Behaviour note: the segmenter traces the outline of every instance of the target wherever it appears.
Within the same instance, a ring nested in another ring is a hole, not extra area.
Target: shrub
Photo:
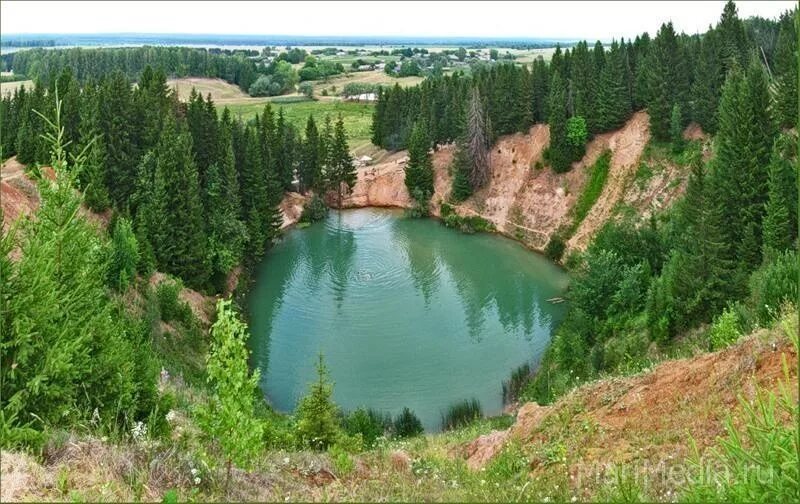
[[[479,401],[474,399],[461,401],[450,406],[447,411],[442,417],[441,424],[443,430],[450,430],[468,425],[483,416],[481,407]]]
[[[709,331],[709,342],[712,349],[715,350],[727,347],[738,339],[741,335],[740,331],[738,315],[733,309],[727,308],[724,312],[715,319]]]
[[[313,98],[313,86],[311,83],[307,82],[302,82],[298,87],[299,92],[301,93],[308,98]]]
[[[315,194],[304,208],[300,218],[300,223],[311,223],[325,219],[328,214],[328,208],[320,197]]]
[[[424,429],[420,420],[408,407],[404,407],[402,411],[395,419],[393,425],[394,435],[398,438],[405,438],[417,436],[423,433]]]
[[[749,303],[755,312],[757,320],[763,325],[769,324],[785,301],[794,301],[798,299],[798,256],[796,251],[786,251],[778,255],[772,260],[763,265],[752,274],[750,281],[750,298]]]
[[[383,436],[392,426],[392,420],[390,415],[385,415],[371,409],[359,408],[343,418],[343,427],[346,433],[352,436],[357,434],[361,435],[365,446],[369,447],[373,446],[378,437]]]
[[[180,293],[183,288],[182,282],[178,279],[166,279],[156,286],[156,296],[161,314],[162,318],[165,322],[178,321],[188,326],[192,324],[194,317],[190,307],[186,302],[180,299]]]
[[[560,233],[556,233],[552,235],[545,248],[544,253],[546,257],[555,262],[561,261],[566,248],[566,244]]]
[[[335,444],[328,449],[328,453],[335,469],[338,477],[342,477],[347,475],[353,471],[355,464],[349,453],[337,444]]]

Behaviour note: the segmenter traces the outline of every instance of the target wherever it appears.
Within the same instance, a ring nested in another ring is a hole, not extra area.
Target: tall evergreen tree
[[[415,125],[409,140],[409,159],[405,169],[405,184],[409,193],[422,205],[426,207],[434,191],[433,180],[433,165],[431,156],[429,152],[430,148],[430,141],[427,130],[427,124],[420,121]]]
[[[320,138],[318,130],[315,122],[313,116],[309,116],[306,124],[305,133],[305,137],[300,150],[300,156],[299,171],[300,191],[304,193],[318,185],[321,172],[321,159]]]
[[[560,173],[568,171],[572,161],[570,154],[571,150],[567,138],[566,86],[559,73],[555,73],[550,87],[549,106],[549,115],[548,122],[550,129],[550,143],[547,152],[547,159],[554,171]]]
[[[341,208],[343,190],[351,190],[357,179],[357,172],[350,153],[342,117],[340,115],[337,120],[334,128],[333,135],[328,146],[328,158],[326,176],[328,187],[336,191],[338,198],[338,204]]]
[[[466,143],[471,161],[470,180],[473,191],[480,189],[487,184],[491,176],[490,140],[492,136],[491,131],[492,127],[487,119],[481,96],[477,88],[473,88],[471,94],[466,117],[467,121],[466,128],[467,141]]]
[[[202,287],[210,276],[204,218],[197,167],[193,159],[191,138],[188,132],[181,131],[173,119],[169,117],[165,123],[160,142],[156,150],[155,169],[155,178],[163,181],[163,194],[156,197],[164,200],[165,213],[160,216],[160,232],[166,235],[163,240],[152,241],[157,257],[164,270],[182,278],[191,286]]]

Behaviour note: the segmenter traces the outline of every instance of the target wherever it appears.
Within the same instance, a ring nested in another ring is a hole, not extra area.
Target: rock
[[[551,407],[547,406],[541,406],[534,402],[530,402],[525,404],[519,409],[515,423],[510,429],[510,434],[520,440],[527,440],[551,411]]]
[[[469,469],[473,470],[477,470],[485,466],[502,448],[509,435],[509,430],[502,431],[493,431],[488,434],[480,436],[465,447],[466,462]]]

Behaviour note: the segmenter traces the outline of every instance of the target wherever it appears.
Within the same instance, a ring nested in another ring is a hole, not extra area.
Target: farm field
[[[23,80],[25,81],[4,82],[0,84],[0,96],[4,96],[13,94],[15,90],[24,85],[27,89],[31,89],[33,86],[33,80]]]
[[[336,76],[329,78],[327,82],[323,81],[312,81],[314,93],[316,97],[324,99],[322,95],[322,90],[327,90],[330,95],[335,95],[340,93],[346,84],[353,83],[358,83],[381,84],[388,86],[392,86],[396,83],[403,87],[416,85],[423,81],[423,77],[416,76],[402,77],[394,77],[387,74],[381,70],[372,70],[374,71],[356,72]]]

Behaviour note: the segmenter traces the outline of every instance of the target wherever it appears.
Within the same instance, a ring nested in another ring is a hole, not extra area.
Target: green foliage
[[[341,432],[337,409],[332,400],[333,386],[328,377],[328,371],[324,363],[322,354],[318,356],[317,371],[318,379],[310,384],[308,395],[301,399],[296,410],[297,428],[298,437],[303,445],[316,450],[324,450],[334,443]]]
[[[327,217],[329,211],[323,200],[315,194],[304,207],[299,221],[303,223],[311,223],[323,220]]]
[[[364,444],[368,448],[372,448],[378,438],[385,435],[392,427],[392,420],[390,415],[381,413],[371,409],[359,408],[354,411],[343,418],[343,426],[344,430],[348,435],[353,436],[360,434]]]
[[[544,250],[545,256],[552,261],[557,262],[561,260],[566,248],[566,243],[560,233],[553,233]]]
[[[246,346],[248,337],[247,326],[239,318],[232,308],[230,300],[218,300],[216,321],[211,329],[211,344],[207,360],[208,382],[212,393],[208,400],[197,408],[196,413],[199,425],[205,434],[219,449],[227,464],[226,489],[229,481],[232,463],[244,468],[248,468],[262,448],[260,441],[265,427],[263,421],[255,415],[254,401],[258,392],[259,370],[251,373],[248,363],[249,353]]]
[[[50,131],[45,138],[51,149],[55,182],[43,177],[39,188],[41,202],[35,218],[22,224],[20,240],[16,241],[14,232],[0,237],[0,293],[0,308],[3,336],[0,345],[0,404],[2,411],[0,422],[5,447],[34,444],[44,429],[84,424],[111,434],[123,431],[136,422],[145,420],[157,406],[157,367],[145,332],[108,293],[105,287],[106,255],[102,252],[108,244],[79,213],[81,202],[74,190],[74,173],[79,172],[85,157],[78,155],[70,165],[64,147],[64,130],[60,122],[61,103],[57,99],[54,121],[46,120]],[[11,262],[8,254],[16,244],[21,250],[20,259]]]
[[[348,452],[337,444],[335,444],[328,448],[328,452],[337,474],[340,478],[346,476],[352,472],[355,467],[355,463],[354,461]]]
[[[455,213],[451,213],[446,216],[443,215],[443,222],[446,227],[456,229],[467,234],[473,234],[477,232],[491,232],[495,231],[495,227],[493,223],[479,216],[475,216],[471,215],[467,216],[461,216]]]
[[[798,279],[800,275],[797,251],[786,251],[769,260],[753,273],[750,279],[750,293],[749,304],[755,312],[757,319],[761,324],[766,325],[770,323],[785,302],[794,302],[799,298]]]
[[[580,195],[573,209],[574,220],[573,218],[572,230],[577,229],[580,224],[589,212],[601,194],[608,176],[611,156],[611,152],[607,149],[598,159],[592,167],[590,177],[583,191]]]
[[[482,409],[478,400],[474,398],[470,400],[464,400],[456,403],[449,406],[446,412],[442,416],[441,422],[442,430],[450,430],[460,428],[466,426],[475,421],[483,417]]]
[[[733,310],[728,308],[719,315],[714,321],[709,331],[709,339],[710,345],[713,350],[717,350],[728,346],[735,342],[741,335],[740,328],[740,322],[737,313]]]
[[[131,283],[134,279],[137,271],[137,266],[139,259],[138,244],[132,228],[131,222],[126,218],[121,218],[116,221],[113,230],[111,240],[111,256],[108,269],[108,283],[115,289],[119,291],[124,291]]]
[[[533,376],[533,371],[530,363],[526,362],[515,369],[511,374],[510,379],[502,382],[503,402],[504,405],[513,403],[519,399],[522,391]]]
[[[431,144],[427,134],[427,125],[421,122],[416,124],[412,132],[409,142],[409,159],[405,169],[405,184],[409,192],[415,199],[418,203],[426,205],[434,191],[433,182],[433,165],[431,156],[429,152]]]
[[[187,303],[180,298],[180,293],[183,288],[182,282],[178,279],[166,279],[158,284],[156,288],[156,298],[158,303],[159,311],[163,320],[167,322],[175,320],[186,324],[192,320],[193,316],[191,309]]]
[[[585,152],[585,145],[588,138],[588,133],[585,119],[582,117],[577,117],[575,116],[568,119],[566,125],[566,137],[567,143],[571,148],[571,157],[576,160],[582,158]]]
[[[673,153],[680,153],[683,149],[684,145],[683,132],[683,120],[680,105],[676,103],[673,106],[670,121],[670,137]]]
[[[393,422],[393,434],[398,438],[407,438],[417,436],[423,433],[424,429],[420,420],[408,407],[404,407],[400,414],[396,416]]]
[[[453,201],[458,202],[464,201],[473,194],[473,189],[470,182],[470,175],[471,165],[466,148],[463,144],[459,142],[456,147],[450,171],[453,176],[451,195]]]

